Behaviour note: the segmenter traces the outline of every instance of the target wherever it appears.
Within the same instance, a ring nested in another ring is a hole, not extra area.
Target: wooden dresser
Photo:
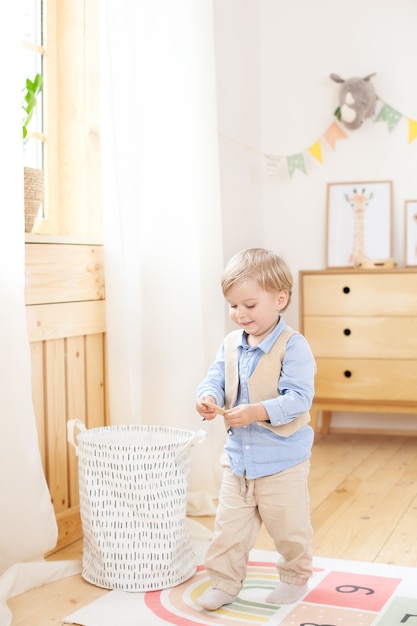
[[[323,434],[328,434],[332,411],[383,413],[412,413],[417,415],[417,268],[364,270],[343,268],[320,271],[300,271],[300,329],[308,341],[316,358],[317,372],[315,383],[315,398],[311,412],[313,428],[317,425],[318,418],[321,412]]]

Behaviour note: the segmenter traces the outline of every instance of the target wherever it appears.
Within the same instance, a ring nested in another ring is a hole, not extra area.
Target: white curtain
[[[42,469],[31,398],[30,361],[24,302],[24,228],[22,151],[21,132],[22,74],[19,63],[21,52],[17,15],[18,3],[6,3],[0,24],[0,44],[4,61],[2,65],[3,80],[7,86],[2,98],[2,190],[3,194],[0,254],[1,295],[0,318],[0,395],[1,399],[0,444],[0,500],[1,504],[0,527],[0,574],[10,565],[20,560],[32,559],[51,549],[55,545],[57,535],[56,524]]]
[[[196,389],[224,334],[224,306],[219,281],[223,263],[218,159],[212,0],[108,0],[102,3],[101,83],[104,227],[111,419],[113,423],[161,424],[196,430],[204,426],[194,408]],[[212,511],[211,498],[217,495],[220,471],[219,460],[224,439],[224,427],[220,420],[208,426],[209,436],[195,448],[189,488],[192,512],[196,509],[202,514]]]
[[[0,54],[4,61],[2,65],[2,79],[7,86],[2,96],[1,112],[2,128],[2,227],[0,231],[0,291],[1,295],[0,318],[0,563],[0,625],[6,626],[11,622],[11,614],[7,607],[7,598],[32,587],[79,570],[79,564],[74,568],[66,563],[43,563],[43,554],[55,547],[57,539],[57,526],[42,467],[31,396],[30,356],[26,324],[24,297],[24,226],[22,145],[21,134],[22,72],[20,68],[21,45],[18,24],[18,3],[4,3],[0,25]]]

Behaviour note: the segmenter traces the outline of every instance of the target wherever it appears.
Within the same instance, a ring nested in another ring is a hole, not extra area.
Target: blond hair
[[[293,284],[292,275],[284,260],[273,252],[260,248],[251,248],[239,252],[230,259],[225,268],[221,278],[221,284],[223,295],[226,297],[231,288],[238,283],[248,278],[253,278],[266,291],[272,293],[278,293],[283,290],[287,290],[289,294],[288,305],[290,303]]]

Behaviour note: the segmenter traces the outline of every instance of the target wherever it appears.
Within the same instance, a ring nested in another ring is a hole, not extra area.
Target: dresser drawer
[[[417,359],[417,317],[337,317],[312,317],[306,316],[304,320],[303,333],[310,345],[315,357],[335,357],[378,358]]]
[[[405,316],[417,313],[417,272],[412,272],[374,273],[346,273],[306,274],[302,275],[303,311],[305,316],[327,315],[358,315],[362,316],[375,315],[388,315]]]
[[[374,359],[316,358],[317,372],[315,382],[315,399],[329,399],[382,402],[396,403],[413,402],[417,403],[417,360],[384,360]]]

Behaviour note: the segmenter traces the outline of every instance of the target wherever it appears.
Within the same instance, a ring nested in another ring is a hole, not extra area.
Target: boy
[[[263,522],[273,540],[280,557],[277,566],[281,582],[265,601],[276,604],[291,603],[300,599],[307,591],[307,582],[312,573],[312,529],[310,521],[308,483],[309,462],[314,434],[308,422],[314,391],[315,362],[310,348],[304,337],[287,326],[281,315],[291,300],[292,276],[284,261],[272,252],[259,248],[239,252],[227,264],[222,277],[222,290],[230,309],[230,318],[241,328],[226,337],[198,390],[197,411],[206,420],[213,420],[217,413],[223,413],[228,434],[225,445],[226,458],[213,537],[206,556],[206,568],[211,580],[211,586],[197,601],[206,610],[215,610],[234,601],[246,576],[248,557]]]

